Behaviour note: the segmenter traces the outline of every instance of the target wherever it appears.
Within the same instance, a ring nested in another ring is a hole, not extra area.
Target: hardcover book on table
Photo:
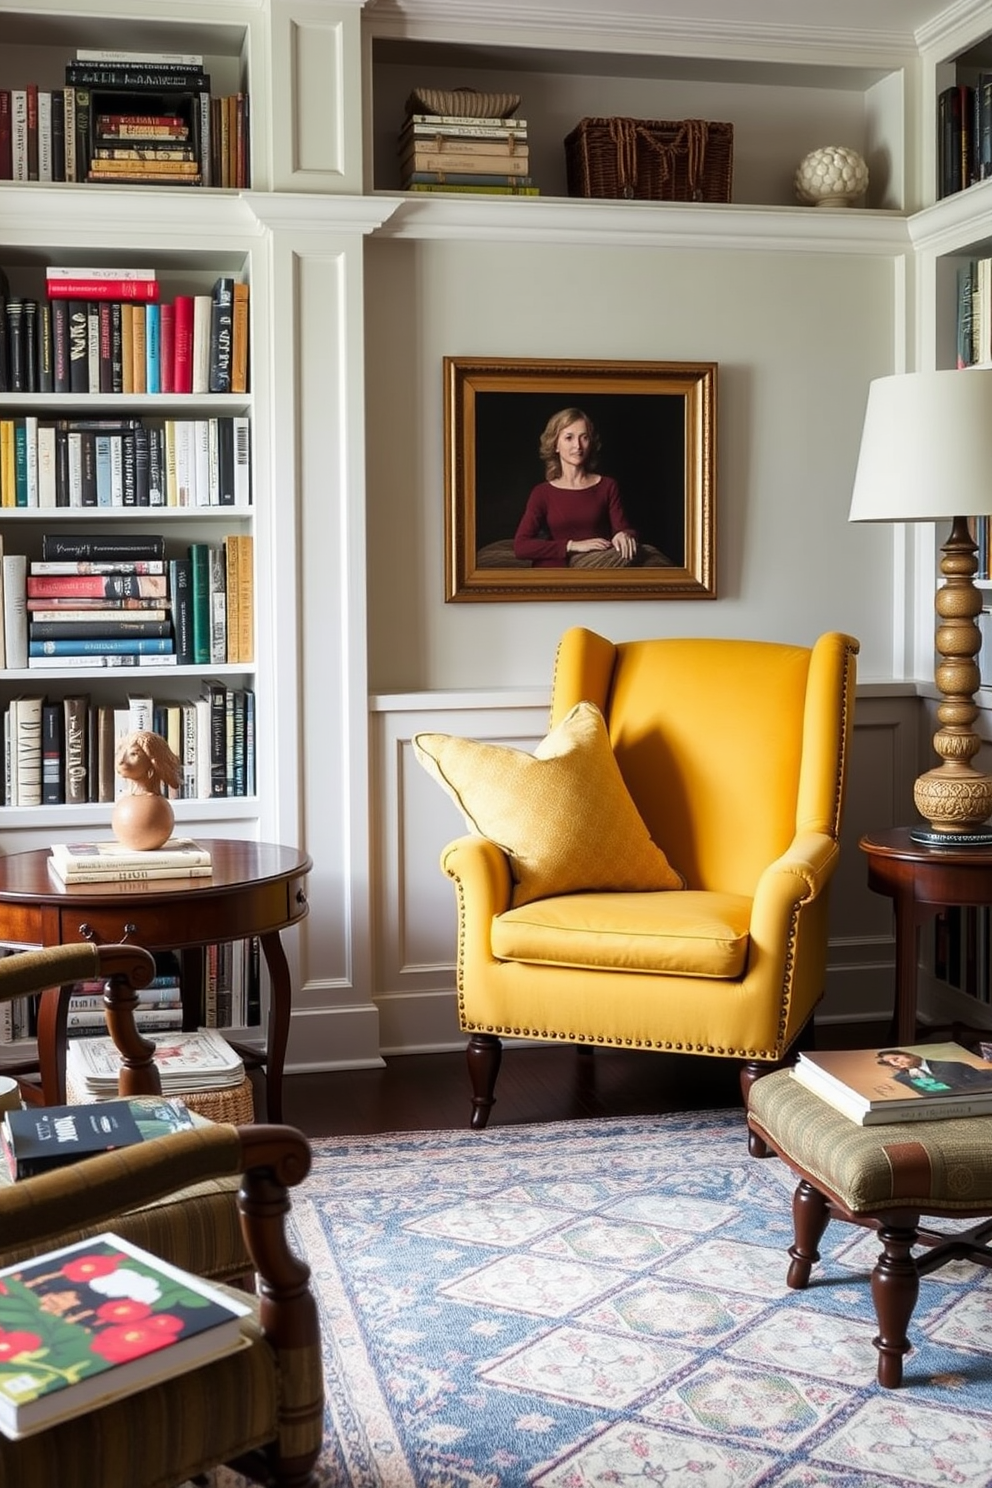
[[[146,1388],[235,1350],[243,1344],[242,1323],[250,1308],[114,1234],[108,1232],[0,1271],[0,1330],[8,1346],[0,1354],[0,1429],[11,1438],[26,1436],[72,1416]]]
[[[193,869],[211,869],[211,853],[192,839],[172,837],[160,848],[146,851],[128,850],[117,840],[98,840],[51,844],[51,864],[62,880],[69,881],[94,872],[133,872],[138,870]]]
[[[154,1097],[134,1097],[106,1102],[45,1107],[32,1106],[6,1112],[0,1131],[0,1140],[11,1176],[17,1180],[33,1176],[93,1155],[138,1143],[175,1132],[192,1128],[194,1121],[187,1107],[180,1101]]]
[[[803,1085],[852,1120],[863,1125],[957,1117],[992,1113],[992,1062],[952,1041],[852,1050],[802,1052],[791,1074]]]

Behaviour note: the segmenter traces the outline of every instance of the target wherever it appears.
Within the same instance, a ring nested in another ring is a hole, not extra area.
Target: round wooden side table
[[[896,976],[893,1034],[896,1043],[915,1042],[917,1022],[917,986],[920,926],[943,908],[992,905],[992,847],[933,847],[912,842],[908,826],[866,834],[859,843],[868,860],[868,882],[870,889],[893,899],[895,912],[895,966]]]

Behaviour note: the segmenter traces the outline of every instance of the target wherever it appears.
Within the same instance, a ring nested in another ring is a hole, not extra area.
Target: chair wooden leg
[[[473,1090],[471,1129],[482,1130],[487,1124],[492,1107],[495,1101],[494,1090],[502,1059],[502,1041],[494,1035],[476,1033],[471,1036],[467,1048],[467,1063]]]
[[[794,1192],[792,1206],[794,1233],[794,1242],[788,1251],[791,1261],[787,1276],[787,1285],[794,1289],[805,1289],[808,1284],[812,1266],[820,1260],[818,1246],[829,1221],[829,1208],[826,1198],[806,1180],[802,1180]]]
[[[903,1358],[910,1349],[908,1327],[919,1294],[919,1274],[911,1253],[917,1238],[917,1226],[892,1226],[882,1224],[878,1233],[883,1248],[871,1276],[871,1288],[879,1329],[874,1343],[879,1355],[877,1375],[879,1385],[888,1388],[897,1388],[902,1384]]]

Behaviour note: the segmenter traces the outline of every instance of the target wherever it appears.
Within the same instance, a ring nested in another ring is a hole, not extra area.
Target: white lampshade
[[[992,513],[992,368],[910,373],[884,377],[871,382],[849,517],[853,521],[933,521],[957,516]]]

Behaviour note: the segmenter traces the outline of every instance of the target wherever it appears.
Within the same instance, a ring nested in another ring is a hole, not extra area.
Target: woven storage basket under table
[[[239,1085],[223,1088],[189,1091],[169,1090],[167,1098],[181,1100],[189,1109],[214,1122],[241,1124],[252,1124],[254,1120],[253,1086],[250,1078],[247,1074]],[[66,1097],[69,1104],[92,1104],[93,1098],[73,1085],[71,1076],[66,1077]],[[115,1094],[106,1098],[111,1099],[119,1098]]]
[[[620,117],[585,117],[565,139],[568,193],[573,197],[676,201],[729,202],[731,198],[734,126],[730,123],[699,120],[666,121]]]

